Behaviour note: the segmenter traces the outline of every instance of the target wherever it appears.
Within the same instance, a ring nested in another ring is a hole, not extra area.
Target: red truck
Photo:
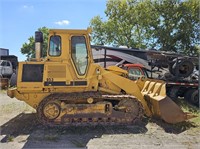
[[[127,70],[128,72],[128,77],[133,80],[135,80],[142,76],[144,76],[150,78],[155,78],[165,80],[166,84],[166,88],[167,94],[170,98],[175,99],[176,99],[179,97],[183,97],[192,104],[198,106],[199,108],[199,101],[198,84],[199,86],[198,81],[186,80],[173,80],[173,77],[163,77],[157,76],[147,69],[141,64],[124,64],[122,67],[122,68]]]

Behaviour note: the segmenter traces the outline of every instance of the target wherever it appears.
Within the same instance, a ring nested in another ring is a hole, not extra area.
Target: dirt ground
[[[145,149],[156,148],[169,149],[167,148],[195,149],[200,148],[200,114],[197,112],[198,117],[191,121],[182,123],[177,125],[170,125],[163,122],[159,120],[153,120],[144,118],[144,120],[137,124],[132,126],[103,126],[71,127],[63,127],[49,128],[41,125],[37,122],[34,109],[33,109],[23,102],[15,99],[11,99],[6,95],[5,91],[1,91],[0,94],[0,149],[26,149],[33,148],[37,149],[54,148],[60,149],[64,148],[67,149],[86,149],[84,148],[93,149]]]

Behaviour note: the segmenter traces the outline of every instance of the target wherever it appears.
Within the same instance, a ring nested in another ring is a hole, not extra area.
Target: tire
[[[191,98],[191,103],[199,107],[199,103],[200,105],[199,100],[199,95],[198,90],[196,90],[192,93]]]
[[[172,62],[172,65],[169,66],[169,69],[170,73],[177,77],[181,77],[185,78],[190,76],[194,70],[194,65],[190,60],[184,59],[177,59],[177,58],[172,61],[174,61],[174,65]]]
[[[186,100],[192,104],[198,106],[199,108],[199,97],[198,90],[196,89],[190,89],[185,93],[184,98]]]
[[[15,87],[17,84],[17,77],[16,73],[13,73],[10,79],[10,87]]]
[[[196,70],[199,70],[199,65],[196,65]]]
[[[189,89],[189,91],[188,89],[184,95],[184,99],[188,101],[190,101],[190,98],[193,91],[194,93],[194,89]]]
[[[173,86],[175,87],[170,87],[172,88],[168,89],[168,95],[172,100],[176,100],[178,97],[179,87]]]
[[[169,72],[173,75],[175,76],[175,69],[174,71],[173,66],[176,62],[176,59],[173,60],[173,61],[169,63]]]

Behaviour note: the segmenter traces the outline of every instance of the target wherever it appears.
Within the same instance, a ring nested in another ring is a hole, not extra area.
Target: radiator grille
[[[44,65],[42,64],[25,64],[23,65],[22,78],[22,82],[42,82],[43,80],[43,71]]]

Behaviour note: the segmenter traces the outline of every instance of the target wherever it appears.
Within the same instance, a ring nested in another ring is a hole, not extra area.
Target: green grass
[[[195,118],[192,118],[187,121],[183,122],[173,125],[176,130],[176,128],[182,130],[187,130],[193,127],[194,129],[194,127],[198,127],[199,129],[200,125],[200,109],[197,107],[192,105],[183,99],[177,99],[176,101],[177,105],[179,105],[184,112],[188,112],[196,116]]]
[[[192,105],[186,101],[182,99],[178,99],[176,102],[181,108],[184,112],[189,112],[198,117],[190,119],[190,121],[194,123],[194,125],[200,126],[200,109],[197,107]]]

